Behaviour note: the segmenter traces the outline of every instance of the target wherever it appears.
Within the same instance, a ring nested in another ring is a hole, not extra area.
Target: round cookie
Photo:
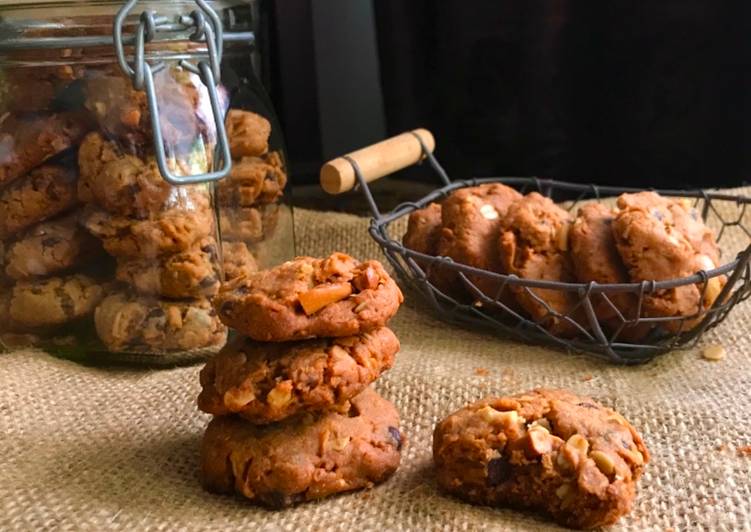
[[[627,270],[617,250],[612,231],[614,216],[613,210],[600,203],[591,203],[580,208],[569,233],[570,254],[576,279],[584,283],[595,282],[601,284],[618,284],[630,282]],[[601,294],[592,295],[592,301],[597,318],[606,325],[608,329],[617,333],[616,340],[634,341],[646,335],[650,328],[647,324],[621,328],[622,323],[618,313],[626,320],[634,320],[638,318],[638,298],[633,293],[609,293],[606,298]]]
[[[76,192],[77,184],[77,173],[72,169],[61,166],[45,165],[35,169],[26,177],[15,182],[0,192],[0,239],[6,239],[36,223],[52,217],[77,205],[78,201]]]
[[[408,248],[427,255],[435,256],[437,252],[438,242],[440,237],[442,220],[442,208],[440,204],[436,203],[431,203],[426,207],[411,213],[408,219],[408,225],[407,230],[403,238],[403,244]]]
[[[174,68],[165,68],[154,75],[163,139],[168,155],[181,157],[194,151],[196,144],[201,143],[207,147],[205,154],[210,162],[215,142],[215,127],[207,90],[197,75],[187,71]],[[115,66],[102,69],[89,69],[84,83],[85,105],[95,117],[101,128],[108,136],[116,140],[119,146],[127,153],[142,155],[153,148],[152,125],[145,92],[134,89],[131,81]],[[226,95],[222,89],[219,97],[225,101]],[[219,104],[225,108],[224,101]]]
[[[368,387],[341,409],[294,418],[270,425],[257,426],[234,416],[215,417],[208,426],[201,446],[201,476],[204,487],[209,491],[228,494],[237,493],[257,503],[274,508],[281,508],[295,503],[323,498],[338,493],[369,487],[384,481],[398,469],[404,438],[399,429],[399,416],[394,406]]]
[[[0,117],[0,187],[5,185],[27,173],[52,157],[76,145],[89,129],[86,117],[79,113],[58,113],[60,114],[40,115],[22,118],[9,115]]]
[[[522,197],[517,191],[499,182],[475,187],[460,189],[456,191],[443,202],[442,211],[442,228],[437,247],[437,255],[448,257],[459,263],[493,272],[500,272],[498,257],[498,235],[501,223],[511,205]],[[490,297],[495,297],[499,287],[497,283],[482,277],[469,275],[468,279],[474,283],[480,291]],[[435,269],[433,274],[438,285],[448,287],[460,283],[454,271]]]
[[[279,204],[273,204],[254,207],[221,208],[219,217],[222,237],[228,240],[239,240],[253,243],[265,240],[272,236],[276,228],[279,216]]]
[[[5,255],[5,272],[12,279],[21,280],[52,275],[80,265],[101,251],[100,243],[78,225],[78,212],[63,217],[36,225],[25,233],[21,239],[8,245]]]
[[[516,508],[544,512],[566,527],[589,528],[611,524],[631,509],[636,491],[636,484],[650,456],[639,433],[619,414],[589,399],[561,390],[540,389],[519,395],[481,400],[453,413],[436,426],[432,443],[438,484],[442,489],[472,503]]]
[[[155,259],[136,259],[119,261],[116,272],[116,278],[120,281],[127,283],[143,294],[159,295],[172,298],[211,297],[217,292],[220,281],[220,266],[216,239],[206,238],[187,251]]]
[[[211,201],[209,188],[204,185],[196,185],[177,187],[170,184],[163,178],[154,157],[150,155],[144,158],[122,153],[115,143],[107,140],[97,131],[85,137],[79,149],[78,157],[80,172],[78,187],[78,193],[81,200],[87,202],[95,202],[110,213],[142,219],[165,210],[180,208],[186,209],[209,208]],[[195,171],[205,171],[207,167],[205,163]],[[183,171],[177,171],[172,163],[172,170],[180,175]]]
[[[570,214],[556,205],[549,199],[533,191],[510,206],[501,226],[499,253],[501,271],[526,279],[571,282],[575,281],[568,252],[568,234],[572,220]],[[578,301],[576,293],[559,290],[543,289],[512,286],[511,290],[520,306],[536,321],[553,333],[573,337],[578,331],[577,327],[566,319],[551,314],[546,305],[553,311],[564,317],[570,313]]]
[[[271,132],[271,125],[269,121],[256,113],[235,109],[231,109],[228,113],[225,121],[232,159],[240,159],[244,157],[258,157],[268,152],[268,142]]]
[[[390,329],[383,327],[372,332],[350,337],[308,340],[294,343],[261,343],[239,336],[206,364],[200,375],[202,390],[197,400],[200,410],[215,415],[237,414],[255,424],[264,424],[281,420],[302,412],[319,412],[350,399],[361,392],[384,372],[392,367],[400,346],[397,338]]]
[[[224,275],[224,280],[229,281],[233,279],[251,274],[258,271],[258,266],[255,258],[244,242],[228,242],[222,242],[222,259]]]
[[[215,227],[213,210],[207,208],[196,210],[174,209],[160,213],[153,218],[141,220],[109,214],[96,208],[86,207],[82,219],[84,226],[95,236],[101,240],[106,251],[113,256],[120,258],[152,258],[186,251],[201,239],[214,235]]]
[[[61,325],[91,314],[104,295],[104,288],[98,281],[83,275],[77,274],[63,277],[57,277],[41,280],[19,282],[12,289],[9,315],[14,322],[25,327],[47,327]]]
[[[642,194],[621,196],[618,201],[619,210],[613,224],[613,232],[619,253],[625,264],[632,282],[668,280],[690,276],[701,270],[710,270],[717,267],[716,247],[706,248],[710,255],[702,253],[706,244],[702,237],[695,245],[686,237],[684,215],[687,211],[679,204],[661,197]],[[709,279],[705,291],[700,284],[685,285],[651,294],[645,294],[643,302],[645,316],[656,318],[667,318],[660,324],[671,332],[685,331],[696,326],[704,316],[704,311],[713,304],[726,282],[726,278],[722,276]]]
[[[272,203],[279,199],[282,195],[287,182],[287,177],[281,157],[277,151],[258,157],[249,156],[233,162],[232,171],[228,177],[218,182],[217,187],[217,196],[220,204],[225,206],[244,207]]]
[[[122,292],[110,295],[103,300],[96,309],[94,319],[98,336],[108,349],[113,352],[135,350],[150,352],[188,351],[221,348],[226,342],[227,330],[219,320],[209,301],[205,299],[180,301],[161,300]]]
[[[401,291],[379,262],[373,260],[362,263],[343,253],[335,253],[324,259],[301,257],[272,269],[236,279],[224,284],[215,298],[214,303],[224,323],[257,341],[281,342],[316,337],[332,337],[351,336],[383,327],[396,312],[403,300]]]

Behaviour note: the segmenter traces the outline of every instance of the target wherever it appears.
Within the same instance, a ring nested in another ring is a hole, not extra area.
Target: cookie
[[[107,140],[97,131],[86,136],[81,144],[78,154],[80,173],[78,188],[79,198],[85,202],[95,202],[110,213],[125,216],[131,216],[142,219],[156,213],[171,209],[206,209],[210,207],[211,201],[209,188],[205,185],[196,185],[176,187],[165,181],[153,156],[149,155],[144,158],[123,153],[115,143]],[[171,164],[173,172],[180,176],[190,172],[184,172]],[[206,171],[208,163],[204,162],[203,166],[195,170],[201,172]]]
[[[481,400],[457,411],[439,423],[434,430],[433,453],[438,484],[443,490],[473,503],[537,511],[547,514],[561,524],[569,527],[590,528],[611,524],[631,510],[636,491],[636,484],[650,456],[639,433],[619,414],[589,399],[561,390],[538,389],[525,394]]]
[[[77,174],[75,170],[62,166],[46,165],[37,168],[24,178],[16,181],[8,187],[0,191],[0,239],[6,239],[20,232],[34,224],[71,209],[77,205],[78,201],[76,192],[77,184]]]
[[[400,342],[389,328],[383,327],[372,332],[350,337],[308,340],[294,343],[261,343],[239,336],[206,364],[200,375],[202,391],[198,399],[198,407],[205,412],[216,415],[238,414],[256,425],[279,421],[299,413],[323,411],[350,399],[361,392],[384,372],[392,367]]]
[[[568,282],[576,282],[568,252],[568,234],[572,220],[570,214],[556,205],[549,199],[533,191],[510,206],[501,223],[499,246],[500,268],[502,272],[526,279]],[[564,316],[570,314],[578,301],[577,293],[558,290],[511,286],[510,289],[519,305],[538,323],[553,333],[570,337],[577,333],[577,327],[564,318],[553,315],[551,311]]]
[[[595,282],[601,284],[616,284],[629,283],[630,279],[625,266],[617,250],[612,230],[614,215],[613,210],[600,203],[591,203],[580,208],[569,233],[570,254],[576,279],[583,283]],[[606,294],[592,294],[591,299],[595,313],[599,320],[604,323],[609,331],[617,333],[616,340],[634,341],[645,336],[650,331],[650,326],[646,324],[623,327],[623,320],[634,320],[638,318],[638,298],[635,294],[622,292],[613,292]]]
[[[87,276],[78,274],[62,277],[57,277],[41,280],[19,282],[12,289],[10,304],[10,317],[16,323],[26,327],[47,327],[61,325],[91,314],[104,295],[104,289],[100,282]]]
[[[291,504],[323,498],[335,494],[373,486],[384,481],[398,469],[405,438],[399,430],[399,416],[394,406],[368,387],[340,411],[334,410],[325,413],[309,414],[266,426],[257,426],[234,416],[215,417],[209,424],[201,446],[201,476],[204,487],[211,492],[241,495],[256,503],[275,508],[282,508]]]
[[[214,303],[224,323],[257,341],[281,342],[316,337],[336,337],[356,335],[383,327],[396,312],[403,300],[402,292],[380,263],[376,261],[360,262],[343,253],[335,253],[324,259],[300,257],[269,270],[255,273],[224,284],[215,298]]]
[[[136,350],[151,352],[160,352],[202,350],[210,348],[219,349],[226,343],[227,332],[207,299],[179,301],[161,300],[123,292],[108,295],[96,308],[94,319],[98,336],[108,349],[113,352]]]
[[[240,159],[244,157],[258,157],[268,152],[268,142],[271,132],[271,125],[269,121],[256,113],[235,109],[231,109],[228,113],[225,121],[227,134],[230,145],[231,154],[233,159]]]
[[[166,68],[154,74],[154,78],[165,150],[169,156],[181,157],[192,152],[197,144],[203,144],[210,163],[215,141],[215,126],[207,91],[198,76],[185,70]],[[103,69],[89,69],[84,83],[85,105],[94,115],[102,130],[110,137],[116,140],[120,148],[131,154],[142,155],[149,150],[153,150],[153,130],[145,92],[134,89],[131,81],[115,66]],[[226,96],[221,90],[220,98],[226,101]]]
[[[5,254],[5,273],[12,279],[21,280],[52,275],[83,264],[102,251],[99,242],[78,225],[78,213],[73,213],[60,218],[42,223],[31,228],[18,241],[8,244]]]
[[[258,266],[255,258],[244,242],[222,242],[222,259],[224,275],[224,279],[227,281],[240,277],[248,275],[258,271]]]
[[[75,146],[89,129],[86,119],[79,113],[58,113],[60,114],[40,115],[28,118],[22,118],[9,115],[0,118],[0,185],[4,185],[22,176],[54,156]]]
[[[221,205],[240,207],[248,207],[256,205],[272,203],[279,199],[282,195],[287,182],[287,175],[279,152],[274,152],[258,157],[249,156],[233,162],[232,171],[228,177],[218,182],[217,187],[217,197]]]
[[[498,256],[498,236],[501,222],[505,217],[510,206],[522,197],[516,190],[499,183],[495,183],[457,190],[442,203],[442,227],[437,247],[437,255],[448,257],[458,263],[493,272],[500,272]],[[478,289],[490,297],[495,297],[499,287],[498,283],[479,276],[467,275],[468,279],[474,283]],[[438,284],[442,286],[461,284],[454,271],[436,269],[433,273]]]
[[[408,248],[414,251],[428,255],[435,256],[437,253],[438,241],[440,237],[442,220],[442,209],[440,204],[436,203],[431,203],[426,207],[411,213],[408,219],[408,225],[407,230],[403,238],[403,244]]]
[[[613,233],[619,253],[625,264],[632,282],[668,280],[690,276],[701,270],[711,270],[719,265],[714,261],[719,259],[716,247],[708,246],[704,238],[696,239],[697,232],[686,232],[688,211],[679,203],[655,195],[642,193],[638,195],[623,195],[618,200],[619,210],[613,224]],[[643,300],[644,314],[648,317],[666,319],[659,324],[672,332],[685,331],[696,326],[704,316],[704,311],[712,305],[724,287],[727,278],[723,276],[709,279],[705,291],[701,284],[686,285],[645,295]],[[692,235],[694,243],[688,238],[688,234]]]
[[[214,235],[215,227],[213,210],[209,209],[192,210],[174,209],[163,212],[153,218],[142,220],[114,215],[88,205],[82,216],[82,223],[92,234],[101,240],[106,251],[113,256],[120,258],[138,258],[142,259],[158,257],[169,254],[180,253],[189,249],[200,240]]]
[[[217,292],[220,281],[220,265],[217,244],[215,238],[205,238],[187,251],[154,259],[142,259],[122,260],[118,262],[116,276],[118,280],[129,284],[142,294],[159,295],[171,298],[195,298],[212,296]]]
[[[219,219],[223,238],[229,240],[240,240],[252,243],[258,242],[268,239],[274,234],[279,219],[279,205],[273,204],[255,207],[220,208]]]
[[[2,99],[5,109],[19,113],[36,113],[51,110],[58,105],[58,100],[63,98],[63,93],[77,80],[83,76],[85,69],[82,65],[66,65],[44,66],[35,65],[31,67],[5,68],[4,73],[4,80],[2,84]]]

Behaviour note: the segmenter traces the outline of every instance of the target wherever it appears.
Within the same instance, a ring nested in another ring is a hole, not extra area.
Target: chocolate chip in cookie
[[[565,526],[587,528],[612,524],[631,509],[636,491],[636,484],[649,460],[649,454],[639,433],[620,414],[589,399],[563,390],[538,389],[521,395],[485,399],[458,410],[439,423],[434,430],[433,453],[439,487],[472,503],[541,511]]]

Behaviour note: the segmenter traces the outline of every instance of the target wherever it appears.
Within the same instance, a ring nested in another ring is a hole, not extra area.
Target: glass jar
[[[4,349],[34,345],[65,356],[94,361],[126,360],[168,364],[197,359],[217,351],[226,343],[227,331],[210,304],[222,280],[289,259],[295,252],[283,142],[274,111],[251,66],[253,6],[248,1],[190,2],[130,2],[125,8],[122,2],[100,2],[89,5],[72,1],[15,4],[0,7],[0,336]]]

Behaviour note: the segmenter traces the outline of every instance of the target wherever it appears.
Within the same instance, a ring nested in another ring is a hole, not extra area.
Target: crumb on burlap
[[[745,446],[741,446],[737,448],[737,452],[739,456],[746,457],[751,457],[751,445],[747,445]]]
[[[475,375],[484,377],[489,375],[490,371],[486,368],[480,367],[478,367],[474,369],[474,371]]]
[[[592,380],[594,378],[592,374],[587,374],[583,376],[582,375],[581,382],[588,382]]]

